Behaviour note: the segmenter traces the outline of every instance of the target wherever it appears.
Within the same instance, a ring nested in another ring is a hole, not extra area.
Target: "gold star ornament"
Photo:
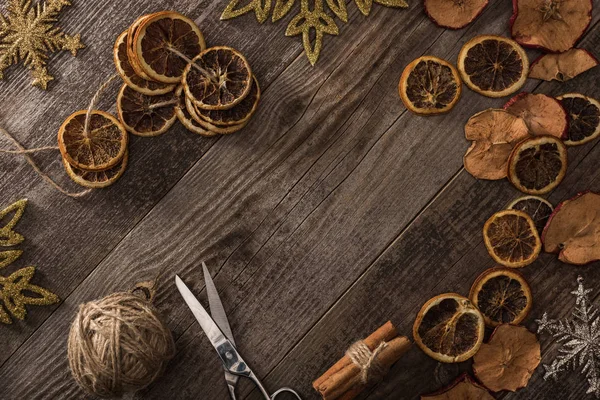
[[[46,65],[49,53],[67,49],[75,56],[78,50],[86,47],[81,43],[80,35],[70,36],[64,33],[60,27],[55,26],[59,14],[63,7],[72,5],[69,0],[48,0],[44,2],[38,2],[34,7],[31,0],[8,0],[6,15],[0,15],[0,79],[4,79],[4,71],[9,67],[22,61],[30,70],[33,78],[32,85],[45,90],[49,81],[54,79],[48,72]]]
[[[300,0],[300,10],[287,26],[286,36],[302,35],[303,46],[310,63],[314,66],[318,59],[320,54],[324,34],[336,35],[340,32],[331,14],[347,24],[348,18],[346,0]],[[272,21],[275,22],[286,16],[294,6],[297,0],[273,0],[260,0],[231,0],[221,16],[221,21],[237,17],[253,11],[258,22],[262,23],[266,21],[272,8]],[[404,0],[354,0],[357,7],[364,16],[369,16],[373,3],[375,3],[389,7],[406,8],[409,4]]]

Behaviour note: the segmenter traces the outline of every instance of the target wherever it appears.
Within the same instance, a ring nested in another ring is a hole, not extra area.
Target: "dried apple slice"
[[[569,119],[569,124],[567,132],[567,137],[564,143],[568,146],[575,146],[583,144],[595,139],[600,136],[600,102],[594,99],[578,93],[570,93],[557,97],[567,112]]]
[[[524,327],[506,324],[502,324],[495,329],[487,343],[482,345],[478,353],[474,356],[473,371],[482,384],[493,392],[505,390],[513,392],[527,385],[533,373],[541,361],[541,353],[540,344],[536,335]]]
[[[587,28],[592,18],[592,0],[513,0],[513,15],[511,19],[511,29],[512,37],[523,46],[543,49],[552,52],[563,52],[570,49],[581,37]]]
[[[530,135],[524,120],[500,109],[488,109],[472,116],[465,126],[465,138],[474,142],[467,151],[463,159],[466,170],[476,178],[493,180],[504,179],[507,175],[507,167],[509,158],[514,146],[519,142]]]
[[[464,373],[456,379],[453,383],[437,392],[427,395],[422,395],[420,400],[455,400],[459,399],[464,400],[494,400],[494,398],[487,389],[477,383],[466,373]]]
[[[452,109],[460,98],[462,83],[456,68],[445,60],[431,56],[423,56],[416,59],[406,66],[401,76],[398,88],[401,99],[408,110],[420,115],[429,115],[445,113]]]
[[[587,50],[577,48],[573,48],[565,52],[556,54],[544,54],[537,58],[530,66],[529,78],[540,79],[548,81],[555,80],[563,82],[567,81],[588,70],[598,65],[599,61]]]
[[[463,45],[459,53],[457,67],[461,74],[463,80],[468,87],[476,92],[489,97],[502,97],[512,94],[521,88],[525,82],[529,69],[529,62],[525,52],[518,43],[510,39],[493,35],[481,35],[475,37]]]
[[[505,104],[504,109],[512,114],[522,118],[527,125],[531,134],[538,136],[544,135],[548,135],[563,139],[566,135],[568,127],[568,117],[566,112],[558,100],[545,94],[520,93]]]
[[[478,350],[483,340],[485,328],[483,317],[468,299],[455,293],[446,293],[435,297],[426,302],[419,312],[413,326],[413,334],[416,344],[429,356],[438,361],[449,363],[455,363],[464,361],[472,357]]]
[[[427,14],[432,21],[439,26],[447,28],[456,29],[462,28],[474,21],[488,4],[488,0],[463,0],[459,1],[453,0],[424,0],[424,7]]]
[[[578,265],[583,265],[593,261],[600,260],[600,195],[592,192],[586,192],[577,196],[558,205],[549,220],[542,235],[545,252],[559,253],[559,258],[562,262]]]
[[[558,186],[565,176],[567,168],[567,151],[565,146],[561,140],[552,136],[540,136],[532,138],[526,139],[515,146],[509,160],[508,171],[508,177],[510,181],[516,188],[524,193],[534,195],[546,194]]]

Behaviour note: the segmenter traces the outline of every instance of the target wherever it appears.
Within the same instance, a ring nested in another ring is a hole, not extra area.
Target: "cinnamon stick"
[[[352,362],[348,356],[344,356],[318,379],[313,382],[313,387],[322,395],[324,399],[330,400],[338,398],[353,390],[360,381],[360,369]],[[388,321],[363,341],[373,352],[382,342],[390,342],[398,335],[396,330],[392,323]],[[388,348],[385,356],[387,361],[392,359],[397,356],[391,363],[395,362],[406,350],[410,343],[407,338],[401,338],[402,340],[395,342],[393,348]],[[350,399],[355,397],[363,388],[359,388],[361,389],[351,397],[344,397],[344,399]],[[379,357],[383,357],[383,350]]]
[[[352,400],[367,387],[362,382],[360,369],[352,363],[333,375],[329,381],[330,385],[320,392],[324,400]],[[378,359],[384,367],[389,368],[410,348],[411,344],[410,340],[405,337],[397,337],[386,343],[388,345],[378,354]]]

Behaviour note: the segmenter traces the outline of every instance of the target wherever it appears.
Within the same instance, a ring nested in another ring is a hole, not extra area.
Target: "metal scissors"
[[[244,377],[253,381],[266,400],[272,400],[282,393],[287,392],[302,400],[298,393],[291,389],[284,387],[269,395],[264,386],[236,349],[232,332],[223,306],[213,281],[204,262],[202,264],[209,304],[212,317],[205,309],[177,274],[175,279],[178,290],[199,323],[218,354],[223,365],[225,378],[231,399],[236,400],[235,391],[239,377]]]

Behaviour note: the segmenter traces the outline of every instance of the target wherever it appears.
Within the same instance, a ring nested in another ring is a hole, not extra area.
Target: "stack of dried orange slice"
[[[182,15],[169,10],[140,17],[117,38],[114,48],[114,57],[116,68],[124,83],[117,99],[119,118],[127,131],[138,136],[156,136],[166,132],[178,118],[188,130],[206,136],[231,133],[239,130],[245,126],[255,111],[260,97],[260,89],[248,63],[244,56],[232,48],[223,46],[207,48],[202,33],[193,21]]]

